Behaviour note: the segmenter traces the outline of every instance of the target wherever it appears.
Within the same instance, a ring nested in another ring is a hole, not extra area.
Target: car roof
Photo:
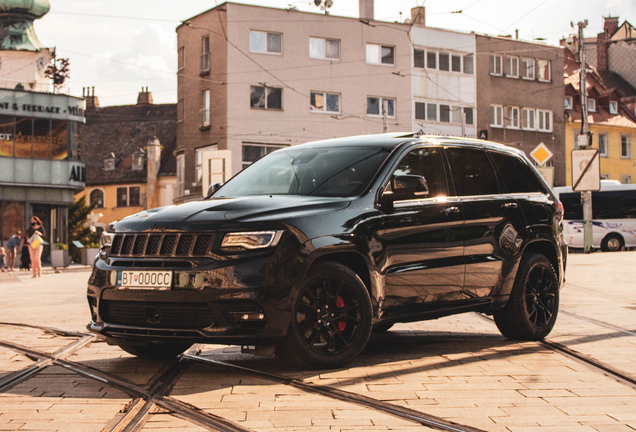
[[[373,147],[396,148],[404,144],[415,144],[426,143],[442,145],[449,145],[479,147],[486,149],[508,152],[518,155],[524,154],[521,150],[502,144],[489,141],[463,137],[459,137],[428,135],[421,135],[415,132],[404,132],[400,133],[368,134],[309,142],[287,148],[285,150],[296,149],[326,147]]]

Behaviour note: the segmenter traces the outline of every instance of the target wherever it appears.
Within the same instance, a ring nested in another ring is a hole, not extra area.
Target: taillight
[[[559,201],[557,201],[557,212],[560,217],[563,218],[564,214],[564,208],[563,204]]]

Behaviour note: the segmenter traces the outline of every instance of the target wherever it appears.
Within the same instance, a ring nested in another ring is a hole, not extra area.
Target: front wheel
[[[534,253],[527,253],[522,258],[512,291],[507,305],[493,314],[496,325],[504,336],[511,339],[532,340],[540,340],[546,337],[555,325],[559,304],[559,288],[557,275],[551,263],[545,256]]]
[[[150,342],[145,345],[120,344],[119,347],[123,350],[138,357],[152,359],[170,359],[175,357],[187,350],[192,344],[188,343],[158,343]]]
[[[293,363],[312,368],[333,368],[340,367],[348,363],[360,354],[366,345],[370,336],[372,327],[372,311],[370,298],[366,288],[359,276],[346,266],[335,262],[323,262],[311,268],[306,279],[300,288],[293,304],[292,315],[287,336],[276,352]]]

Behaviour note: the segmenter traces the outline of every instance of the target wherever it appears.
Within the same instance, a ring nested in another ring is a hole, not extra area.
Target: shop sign
[[[53,119],[67,120],[85,123],[84,113],[85,109],[85,99],[65,95],[0,89],[0,114],[25,117]]]

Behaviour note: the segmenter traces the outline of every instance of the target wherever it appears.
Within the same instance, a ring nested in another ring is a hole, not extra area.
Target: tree
[[[63,86],[67,79],[70,79],[70,71],[69,67],[70,63],[69,59],[63,58],[57,58],[54,56],[49,64],[45,70],[45,77],[52,79],[56,92],[59,92],[59,88]]]
[[[69,252],[74,262],[79,262],[81,259],[81,251],[71,241],[78,241],[85,246],[99,242],[99,235],[91,232],[90,227],[86,224],[88,216],[98,203],[96,202],[86,206],[86,196],[83,196],[68,208],[68,219],[69,241]]]

